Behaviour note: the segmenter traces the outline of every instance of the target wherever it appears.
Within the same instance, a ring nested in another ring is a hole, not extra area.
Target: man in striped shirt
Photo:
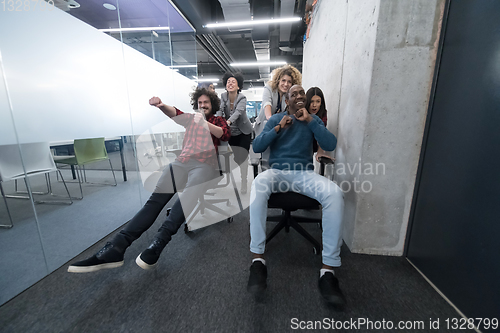
[[[113,268],[122,266],[125,250],[152,225],[164,207],[178,190],[182,190],[172,207],[170,213],[164,221],[150,246],[137,257],[136,262],[142,269],[149,269],[155,266],[162,251],[194,208],[200,196],[206,191],[208,182],[220,176],[216,170],[217,164],[217,147],[221,141],[227,141],[230,136],[230,129],[223,117],[216,117],[215,113],[219,110],[220,101],[215,92],[203,88],[194,90],[191,96],[191,102],[193,106],[198,108],[200,112],[196,113],[185,113],[174,107],[164,104],[159,97],[153,97],[149,100],[149,104],[158,108],[166,115],[186,129],[181,152],[177,159],[164,169],[154,191],[144,206],[121,231],[96,254],[88,259],[70,265],[67,271],[79,273],[96,271],[105,268]]]

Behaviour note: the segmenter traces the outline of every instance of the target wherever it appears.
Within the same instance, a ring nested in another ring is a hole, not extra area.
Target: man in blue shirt
[[[270,146],[270,156],[269,161],[271,168],[258,175],[252,185],[250,201],[250,224],[251,240],[250,247],[253,257],[248,284],[248,291],[259,295],[267,288],[267,269],[263,255],[265,250],[266,236],[267,203],[271,193],[292,190],[317,200],[322,205],[323,245],[322,257],[323,265],[320,271],[319,287],[321,295],[330,303],[337,306],[344,306],[345,298],[340,289],[332,268],[341,266],[340,251],[342,240],[343,192],[336,184],[324,177],[314,172],[313,157],[313,140],[316,140],[323,150],[330,151],[335,149],[337,140],[333,134],[326,129],[321,119],[308,113],[305,107],[306,97],[303,87],[299,85],[294,85],[285,96],[289,111],[273,115],[268,121],[263,131],[253,142],[253,148],[256,153],[262,152]]]

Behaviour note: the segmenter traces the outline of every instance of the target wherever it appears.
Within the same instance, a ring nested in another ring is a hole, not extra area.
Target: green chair
[[[65,164],[75,167],[81,194],[81,197],[74,199],[83,199],[82,181],[89,184],[96,185],[105,185],[116,186],[117,184],[115,175],[111,161],[108,156],[105,145],[105,141],[103,137],[102,138],[82,139],[78,139],[74,140],[74,155],[62,156],[54,156],[54,161],[59,164]],[[96,162],[102,161],[104,160],[108,160],[113,174],[114,184],[102,183],[91,183],[87,182],[85,170],[85,165]]]

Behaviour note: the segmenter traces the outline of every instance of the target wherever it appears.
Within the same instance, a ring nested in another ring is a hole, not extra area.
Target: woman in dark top
[[[231,138],[228,140],[233,150],[235,162],[240,166],[241,174],[241,193],[245,194],[247,190],[248,157],[251,140],[251,135],[253,128],[246,114],[246,105],[247,99],[241,92],[244,80],[241,73],[228,73],[223,76],[223,83],[227,91],[221,94],[221,110],[231,130]]]
[[[314,114],[320,118],[323,122],[326,128],[327,124],[327,114],[326,105],[323,92],[319,87],[311,87],[306,94],[306,108],[310,114]],[[316,157],[318,161],[321,156],[327,157],[331,159],[328,153],[321,148],[315,140],[313,143],[313,151],[317,152]]]

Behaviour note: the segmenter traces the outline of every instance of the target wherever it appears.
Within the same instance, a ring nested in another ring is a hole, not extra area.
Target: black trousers
[[[118,248],[124,250],[149,229],[158,217],[161,211],[174,195],[178,191],[182,191],[173,205],[169,215],[163,223],[155,237],[160,238],[168,243],[183,223],[185,219],[193,210],[199,199],[206,191],[209,183],[219,175],[217,171],[210,165],[193,160],[191,160],[186,163],[175,161],[165,168],[158,182],[155,190],[142,208],[120,232],[115,236],[111,242]]]
[[[240,165],[247,160],[249,152],[251,140],[251,134],[240,134],[235,136],[231,136],[228,142],[231,146],[234,153],[234,159],[237,164]]]

